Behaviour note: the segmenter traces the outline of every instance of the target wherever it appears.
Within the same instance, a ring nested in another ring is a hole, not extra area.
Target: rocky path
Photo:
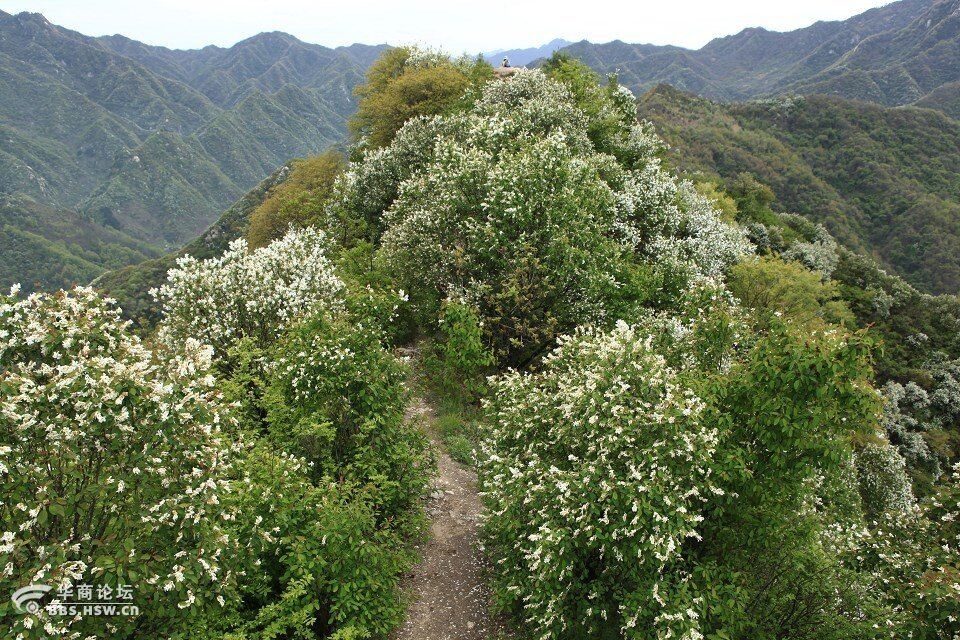
[[[483,578],[484,564],[477,548],[478,535],[477,530],[481,505],[477,492],[475,473],[454,461],[445,451],[433,428],[433,411],[423,399],[415,397],[409,410],[411,417],[420,416],[438,452],[438,477],[426,510],[431,520],[429,539],[422,550],[422,559],[408,578],[406,588],[410,603],[406,620],[393,635],[394,640],[482,640],[499,638],[504,635],[500,623],[489,611],[490,595]]]

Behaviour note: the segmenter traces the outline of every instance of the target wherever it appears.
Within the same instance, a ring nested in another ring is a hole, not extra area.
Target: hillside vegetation
[[[672,148],[671,162],[688,174],[700,173],[733,182],[741,173],[751,174],[774,190],[778,210],[799,213],[826,226],[842,243],[873,256],[879,263],[920,289],[931,293],[957,293],[960,289],[960,124],[934,111],[914,108],[890,108],[822,96],[814,96],[735,104],[716,103],[662,85],[640,97],[640,116],[650,119]]]
[[[91,38],[52,24],[38,14],[0,14],[0,115],[4,135],[0,136],[0,181],[4,193],[27,197],[56,209],[77,211],[96,222],[163,249],[175,249],[204,231],[226,207],[291,158],[316,153],[344,139],[347,117],[356,108],[351,91],[383,47],[359,45],[336,49],[307,44],[285,34],[264,33],[230,47],[180,51],[145,45],[121,36]]]
[[[0,286],[8,287],[15,283],[21,283],[28,292],[35,289],[52,290],[88,283],[102,273],[156,257],[160,252],[153,247],[112,228],[104,226],[74,212],[46,207],[24,196],[0,196]]]
[[[372,66],[361,99],[349,163],[326,155],[292,166],[232,210],[195,247],[205,255],[180,255],[152,296],[159,321],[142,342],[102,295],[89,288],[0,299],[0,472],[7,483],[0,511],[0,589],[11,592],[30,582],[67,586],[99,580],[133,585],[144,606],[137,617],[62,616],[45,607],[27,615],[0,603],[0,623],[11,637],[385,639],[404,617],[401,579],[412,567],[434,463],[422,428],[405,416],[411,367],[444,407],[458,458],[476,465],[483,506],[482,535],[495,604],[523,638],[949,639],[960,633],[960,466],[960,374],[956,298],[926,296],[841,247],[825,228],[796,215],[774,213],[769,187],[745,178],[734,185],[680,179],[663,159],[664,144],[638,116],[635,95],[561,55],[541,69],[500,80],[481,61],[400,47]]]

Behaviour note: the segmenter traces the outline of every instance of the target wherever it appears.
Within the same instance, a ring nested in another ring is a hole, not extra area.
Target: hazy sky
[[[844,19],[871,7],[886,4],[885,0],[803,0],[797,3],[774,0],[593,0],[574,3],[545,0],[455,2],[451,0],[241,0],[0,0],[0,9],[12,13],[26,10],[44,14],[50,21],[89,35],[122,34],[144,42],[178,48],[194,48],[209,44],[227,46],[261,31],[283,30],[306,41],[331,46],[354,43],[429,44],[457,53],[541,45],[556,37],[603,42],[614,40],[699,47],[714,37],[735,33],[745,27],[760,26],[780,31],[804,27],[818,20]]]

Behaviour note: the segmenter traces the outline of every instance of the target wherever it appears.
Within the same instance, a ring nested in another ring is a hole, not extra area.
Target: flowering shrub
[[[927,474],[935,479],[942,474],[940,458],[930,449],[924,435],[937,427],[933,422],[930,398],[926,390],[915,383],[909,381],[906,385],[890,381],[881,390],[885,400],[883,416],[883,424],[888,438],[894,444],[910,470]]]
[[[361,323],[332,322],[318,317],[291,330],[274,354],[273,371],[264,403],[270,440],[282,449],[303,458],[309,465],[310,478],[319,485],[335,480],[366,488],[380,521],[407,518],[425,489],[430,473],[429,449],[423,433],[404,419],[406,393],[404,387],[405,371],[398,359],[383,348],[377,328]]]
[[[425,318],[435,317],[442,299],[455,298],[475,308],[483,324],[485,341],[501,364],[524,365],[544,353],[558,335],[585,323],[612,322],[623,298],[644,296],[626,281],[636,259],[670,272],[677,296],[691,279],[714,277],[751,248],[743,234],[722,222],[709,200],[663,171],[656,156],[662,145],[647,126],[637,123],[635,109],[622,91],[601,89],[595,84],[566,85],[537,72],[523,72],[508,81],[488,83],[474,103],[453,114],[409,120],[387,148],[366,153],[341,180],[338,199],[330,209],[332,228],[345,229],[349,220],[363,220],[372,238],[381,238],[380,258],[401,276]],[[591,95],[587,102],[574,95],[582,89]]]
[[[905,514],[911,511],[915,502],[909,478],[906,473],[906,463],[897,450],[886,442],[878,443],[870,442],[854,454],[860,493],[863,500],[865,513],[870,518],[884,513]]]
[[[164,318],[159,331],[160,341],[171,347],[177,347],[191,338],[213,346],[217,357],[223,357],[238,340],[248,336],[261,346],[269,345],[293,322],[316,313],[337,311],[342,305],[343,283],[335,273],[327,254],[329,244],[323,231],[308,228],[289,232],[284,237],[264,247],[248,252],[245,239],[235,240],[221,257],[199,261],[188,255],[177,260],[177,268],[169,271],[166,283],[153,293],[162,308]]]
[[[395,266],[411,286],[440,297],[459,297],[479,310],[490,346],[498,357],[510,363],[522,363],[551,342],[558,333],[600,316],[601,292],[614,286],[605,264],[617,259],[618,249],[603,233],[612,211],[613,195],[596,170],[573,154],[560,131],[546,137],[517,140],[501,139],[502,131],[497,120],[477,120],[473,133],[477,139],[464,144],[451,140],[439,141],[431,168],[405,183],[401,194],[384,217],[387,228],[383,238],[382,257]]]
[[[0,608],[9,637],[126,637],[135,627],[140,634],[188,637],[192,621],[209,606],[217,611],[234,588],[237,543],[227,524],[239,514],[225,505],[232,453],[219,431],[232,421],[220,406],[209,373],[211,349],[186,339],[174,360],[155,356],[128,332],[116,309],[90,289],[79,288],[51,295],[37,293],[24,300],[0,297],[0,472],[4,489],[0,504],[0,592],[8,594],[30,583],[45,584],[64,591],[81,583],[135,586],[134,603],[141,606],[140,618],[112,617],[50,616],[42,609],[36,616],[19,614],[7,600]]]
[[[618,629],[629,637],[683,635],[696,626],[691,595],[683,586],[684,565],[681,553],[686,541],[697,538],[703,503],[716,488],[710,471],[719,433],[702,422],[703,401],[653,348],[654,338],[643,330],[620,322],[609,334],[583,330],[561,340],[557,349],[546,358],[539,374],[509,373],[495,381],[487,407],[491,422],[482,465],[482,492],[489,511],[484,527],[497,572],[494,582],[500,602],[518,611],[543,637],[600,637],[604,630]]]
[[[483,497],[490,513],[485,523],[486,545],[496,565],[497,599],[543,637],[773,637],[860,637],[892,611],[871,589],[871,574],[845,564],[842,553],[827,542],[833,526],[863,526],[858,480],[878,512],[909,513],[913,501],[901,464],[875,464],[873,452],[865,448],[855,467],[850,438],[878,428],[878,398],[867,382],[869,341],[840,331],[772,322],[763,336],[738,335],[743,324],[721,288],[690,295],[678,318],[655,313],[634,326],[620,323],[611,331],[582,330],[563,339],[536,374],[510,372],[494,379],[487,410],[491,424],[480,463]],[[805,603],[801,616],[793,608],[797,598]]]
[[[892,613],[884,623],[890,638],[908,637],[938,639],[959,637],[960,633],[960,519],[960,465],[956,465],[946,482],[939,484],[931,495],[919,501],[915,509],[905,513],[888,512],[869,528],[857,528],[846,533],[848,564],[873,577],[871,589],[886,599]]]
[[[825,280],[829,279],[839,264],[840,259],[838,243],[824,226],[813,222],[798,214],[779,214],[775,216],[779,223],[785,225],[785,231],[794,239],[789,245],[778,249],[784,259],[797,261],[808,268],[819,272]]]
[[[670,267],[682,271],[689,277],[717,277],[728,266],[753,250],[743,230],[724,223],[708,198],[697,192],[693,184],[687,181],[679,182],[662,168],[658,159],[653,158],[640,170],[627,175],[618,194],[618,215],[616,229],[621,241],[647,260],[656,263],[669,263]]]

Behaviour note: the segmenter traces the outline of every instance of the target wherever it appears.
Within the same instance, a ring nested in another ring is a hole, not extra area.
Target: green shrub
[[[565,338],[534,375],[511,372],[495,380],[487,406],[490,426],[480,463],[483,499],[491,514],[484,527],[486,545],[498,570],[493,582],[498,601],[544,638],[649,637],[867,638],[895,610],[878,595],[874,575],[846,563],[846,546],[834,539],[834,531],[864,526],[850,441],[878,429],[878,396],[868,383],[870,342],[860,336],[773,321],[760,335],[743,335],[735,313],[721,297],[708,292],[688,300],[686,317],[653,316],[634,325],[619,324],[612,332],[582,331]]]
[[[248,450],[239,466],[238,490],[230,499],[245,515],[245,523],[257,523],[264,534],[248,537],[253,543],[247,547],[249,570],[243,585],[243,607],[232,621],[230,638],[302,638],[306,640],[352,630],[382,637],[402,619],[403,605],[399,590],[399,578],[412,564],[414,556],[400,532],[384,524],[379,509],[376,488],[328,477],[318,484],[308,480],[312,473],[309,462],[274,450],[267,442],[261,442]]]
[[[309,463],[311,479],[318,485],[333,479],[377,488],[373,493],[381,520],[398,519],[399,523],[416,507],[430,477],[430,459],[424,433],[404,419],[406,371],[398,359],[383,348],[379,328],[364,320],[358,322],[334,321],[317,317],[291,330],[274,355],[273,374],[265,398],[268,438],[282,449],[303,458]]]
[[[484,343],[481,324],[477,313],[467,304],[447,301],[442,304],[436,337],[431,343],[431,352],[427,357],[424,365],[432,379],[433,385],[447,395],[458,395],[467,401],[480,395],[484,389],[484,375],[494,363],[494,357]]]

